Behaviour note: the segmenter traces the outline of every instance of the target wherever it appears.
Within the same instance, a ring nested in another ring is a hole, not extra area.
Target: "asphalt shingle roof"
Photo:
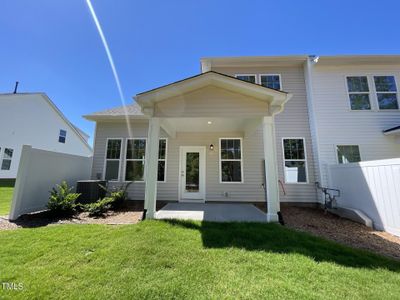
[[[136,116],[134,115],[140,116],[144,115],[143,114],[140,107],[137,103],[133,103],[125,106],[120,106],[97,112],[91,113],[90,116],[117,116],[124,115],[126,114]]]

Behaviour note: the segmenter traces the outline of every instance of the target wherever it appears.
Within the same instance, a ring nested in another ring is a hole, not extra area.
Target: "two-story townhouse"
[[[360,149],[359,159],[372,159],[398,156],[399,146],[381,132],[398,122],[398,107],[394,107],[393,93],[397,95],[397,82],[393,92],[393,78],[396,67],[392,67],[393,74],[386,74],[386,68],[374,73],[374,67],[368,67],[369,58],[364,58],[365,66],[355,75],[354,57],[326,57],[304,56],[271,57],[205,58],[201,60],[201,74],[136,95],[135,103],[85,116],[89,120],[96,121],[96,128],[92,177],[106,180],[115,185],[133,181],[128,191],[132,200],[144,200],[149,217],[154,217],[156,200],[187,202],[263,202],[267,200],[268,220],[276,222],[281,202],[298,203],[319,203],[319,197],[315,188],[315,181],[326,182],[325,164],[357,160],[357,145]],[[378,80],[379,89],[368,91],[371,103],[375,98],[377,104],[371,104],[371,112],[353,112],[364,119],[364,127],[355,116],[346,117],[347,123],[343,122],[346,113],[353,114],[351,107],[367,107],[364,75],[369,85]],[[379,102],[390,107],[390,112],[386,111],[371,121],[361,113],[379,114]],[[371,129],[375,138],[365,142]],[[355,143],[361,136],[360,130],[364,133],[365,140]],[[375,149],[362,150],[370,144]],[[375,57],[376,61],[388,59],[383,57]],[[363,58],[358,56],[358,66]],[[341,70],[338,65],[341,60],[343,65]]]

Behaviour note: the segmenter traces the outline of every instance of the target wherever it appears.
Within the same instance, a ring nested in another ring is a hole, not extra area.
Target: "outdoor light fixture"
[[[210,144],[209,148],[212,152],[214,149],[214,145],[212,144]]]
[[[210,125],[212,124],[212,121],[208,121],[207,124]]]

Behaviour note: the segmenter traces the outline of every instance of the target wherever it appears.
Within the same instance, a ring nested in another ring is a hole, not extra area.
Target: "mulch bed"
[[[311,233],[311,234],[338,242],[353,247],[368,250],[376,253],[400,260],[400,238],[385,232],[374,230],[365,226],[329,213],[325,213],[322,209],[312,208],[288,207],[282,207],[281,210],[286,226],[295,229]]]
[[[116,211],[109,211],[102,217],[95,218],[88,216],[88,213],[83,212],[72,217],[63,219],[53,217],[46,211],[24,215],[14,221],[10,221],[4,217],[0,217],[0,230],[23,228],[41,227],[43,226],[61,224],[108,224],[112,225],[127,224],[134,224],[139,222],[142,218],[143,210],[123,209]]]
[[[97,218],[88,216],[88,213],[83,212],[69,218],[56,218],[47,211],[38,212],[24,215],[13,221],[8,220],[7,216],[0,216],[0,230],[7,230],[21,228],[25,228],[40,227],[49,225],[66,224],[105,224],[112,225],[135,224],[143,219],[143,201],[130,200],[126,202],[125,208],[115,211],[109,211],[102,217]],[[157,201],[157,210],[161,209],[162,207],[166,205],[166,202],[162,201]]]

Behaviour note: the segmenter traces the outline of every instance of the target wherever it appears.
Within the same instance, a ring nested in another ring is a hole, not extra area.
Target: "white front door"
[[[205,152],[206,154],[205,147],[197,146],[180,146],[180,175],[179,173],[180,180],[180,201],[205,200]]]

